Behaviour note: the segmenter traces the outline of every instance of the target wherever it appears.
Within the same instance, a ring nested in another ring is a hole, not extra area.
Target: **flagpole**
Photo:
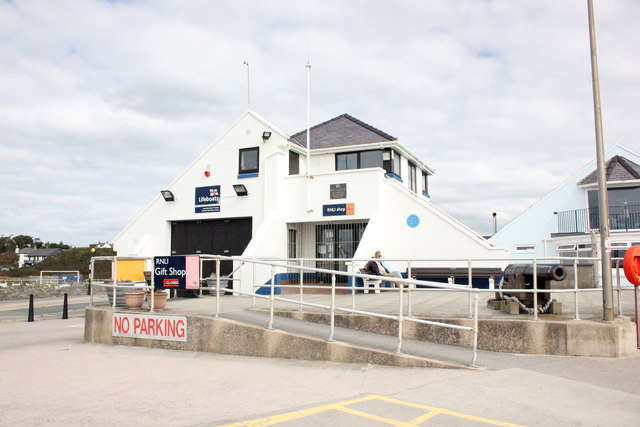
[[[307,73],[307,118],[306,141],[306,157],[307,163],[306,167],[307,195],[307,212],[309,213],[313,212],[310,205],[311,193],[310,195],[311,187],[310,160],[310,74],[311,66],[308,61],[306,65]]]
[[[243,65],[246,65],[247,69],[247,109],[250,110],[250,76],[249,63],[245,61],[244,60]]]

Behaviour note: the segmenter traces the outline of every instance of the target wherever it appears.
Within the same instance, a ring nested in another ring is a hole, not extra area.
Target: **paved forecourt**
[[[488,362],[485,369],[475,370],[389,367],[366,364],[345,364],[328,362],[248,357],[83,343],[84,319],[0,323],[0,390],[12,390],[0,400],[0,425],[107,426],[120,425],[195,426],[234,425],[305,425],[492,425],[593,425],[636,426],[640,417],[640,356],[614,359],[516,355],[486,352],[482,358]],[[187,304],[211,304],[215,298],[207,297]]]

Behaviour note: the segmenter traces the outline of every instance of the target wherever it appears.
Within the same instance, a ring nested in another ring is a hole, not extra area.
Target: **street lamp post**
[[[598,191],[599,213],[600,245],[600,250],[602,270],[603,316],[603,320],[608,321],[614,321],[613,306],[613,296],[611,262],[610,254],[611,250],[610,243],[610,234],[608,204],[608,197],[606,183],[606,169],[604,155],[602,124],[596,44],[593,5],[593,0],[587,0],[588,7],[590,45],[592,77],[596,140]]]

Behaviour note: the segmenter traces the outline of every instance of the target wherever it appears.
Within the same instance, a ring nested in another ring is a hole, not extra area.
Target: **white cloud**
[[[433,202],[480,233],[491,232],[491,212],[498,212],[499,223],[504,224],[594,157],[595,151],[586,3],[581,0],[554,1],[460,0],[373,2],[360,0],[320,2],[256,1],[122,2],[53,0],[0,2],[0,198],[0,233],[31,234],[46,240],[83,244],[110,239],[170,181],[242,114],[246,106],[246,59],[251,65],[251,108],[285,131],[293,133],[305,128],[306,60],[312,61],[312,122],[317,123],[346,112],[397,137],[438,171],[431,181]],[[622,143],[638,151],[640,56],[639,2],[623,0],[595,3],[605,144]]]

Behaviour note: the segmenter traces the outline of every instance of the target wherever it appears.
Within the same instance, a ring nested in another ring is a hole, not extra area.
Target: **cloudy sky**
[[[27,234],[49,241],[81,245],[110,240],[197,156],[221,135],[247,109],[247,75],[243,60],[250,64],[251,108],[290,135],[306,127],[306,62],[311,62],[312,125],[346,112],[396,137],[437,171],[429,184],[433,203],[483,235],[491,232],[493,211],[502,226],[595,157],[595,144],[586,0],[416,0],[372,1],[359,0],[291,1],[198,0],[178,1],[0,0],[0,234]],[[594,0],[595,7],[605,148],[619,143],[640,152],[640,0]]]

